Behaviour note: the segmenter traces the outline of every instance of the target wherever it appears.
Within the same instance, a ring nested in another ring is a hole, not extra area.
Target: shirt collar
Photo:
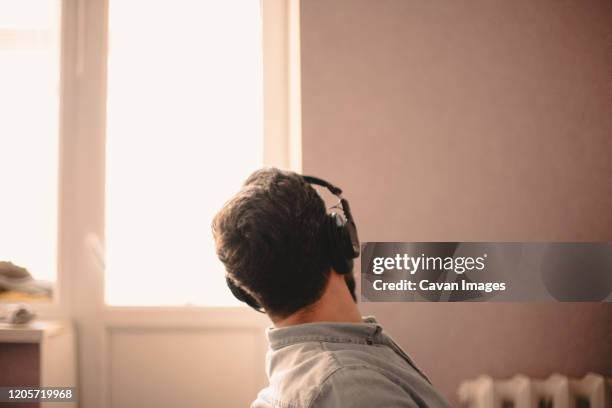
[[[372,316],[362,317],[363,323],[315,322],[279,328],[270,327],[265,331],[271,348],[275,350],[288,345],[309,341],[322,341],[344,343],[371,344],[380,343],[382,339],[381,336],[382,328]]]

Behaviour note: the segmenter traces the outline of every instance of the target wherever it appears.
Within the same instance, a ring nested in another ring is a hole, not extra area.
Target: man
[[[344,214],[327,214],[323,201],[310,183],[322,185],[341,198],[341,190],[322,180],[272,168],[266,168],[255,172],[248,178],[240,191],[224,205],[213,221],[213,232],[219,257],[226,267],[228,285],[236,296],[258,310],[265,311],[275,326],[266,331],[270,346],[266,360],[269,385],[260,392],[251,407],[307,408],[332,407],[449,407],[447,403],[399,346],[387,335],[373,318],[362,319],[356,304],[355,283],[352,271],[352,258],[359,254],[359,246],[355,227],[346,199],[340,202]]]

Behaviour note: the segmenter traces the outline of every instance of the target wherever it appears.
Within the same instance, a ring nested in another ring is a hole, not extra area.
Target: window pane
[[[222,305],[235,304],[225,287],[222,266],[215,256],[210,227],[212,216],[236,190],[249,173],[263,164],[261,25],[259,0],[192,1],[110,0],[109,37],[108,104],[106,171],[106,301],[113,305]]]
[[[0,187],[2,191],[0,202],[0,261],[7,261],[27,269],[35,279],[53,281],[56,275],[58,162],[59,72],[59,45],[60,3],[55,0],[0,0]]]

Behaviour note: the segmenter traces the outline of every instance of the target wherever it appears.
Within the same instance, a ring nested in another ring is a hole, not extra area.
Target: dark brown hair
[[[330,266],[325,233],[326,211],[324,202],[312,186],[298,174],[273,168],[265,168],[252,173],[237,194],[227,202],[214,218],[212,226],[218,256],[225,266],[227,274],[243,289],[253,296],[272,316],[285,317],[313,303],[321,297],[330,274]]]

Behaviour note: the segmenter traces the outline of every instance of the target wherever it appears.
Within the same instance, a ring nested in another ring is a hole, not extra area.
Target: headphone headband
[[[326,188],[333,194],[339,197],[341,197],[342,191],[341,189],[322,179],[316,177],[303,175],[305,176],[302,176],[304,180],[310,184],[318,185]]]

